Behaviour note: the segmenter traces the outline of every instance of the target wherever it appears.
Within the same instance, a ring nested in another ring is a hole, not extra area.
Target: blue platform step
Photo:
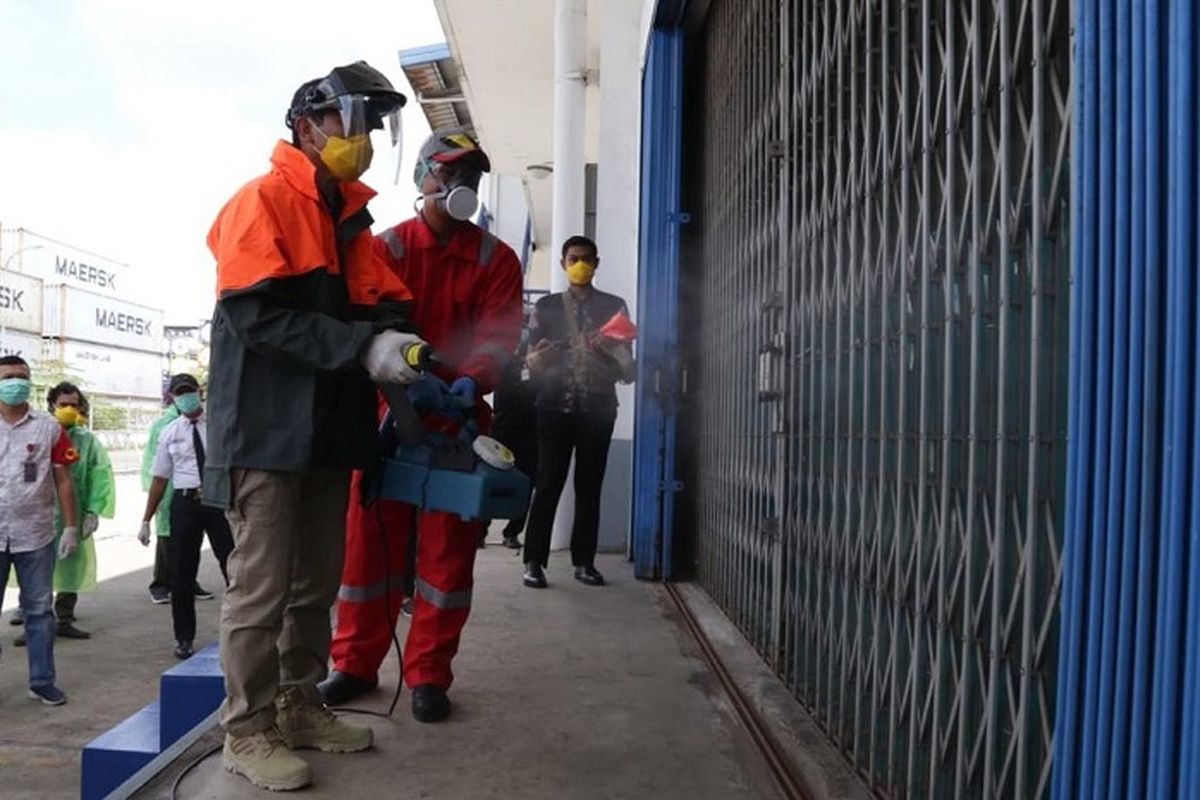
[[[160,699],[162,711],[160,733],[160,748],[164,750],[188,732],[212,713],[224,699],[225,693],[218,646],[212,644],[163,673],[160,682]]]
[[[85,800],[102,800],[212,715],[224,698],[224,687],[217,644],[212,644],[163,673],[160,682],[160,698],[87,744],[83,750],[81,785],[81,797]]]
[[[85,800],[101,800],[159,754],[160,704],[157,700],[85,745],[82,761],[81,797]]]

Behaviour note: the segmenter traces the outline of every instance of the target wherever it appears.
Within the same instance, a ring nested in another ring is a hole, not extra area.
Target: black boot
[[[326,705],[331,706],[341,706],[374,689],[377,685],[377,681],[367,681],[350,674],[333,670],[326,679],[317,685],[317,689]]]
[[[57,628],[57,637],[61,638],[76,639],[90,639],[92,634],[78,628],[70,621],[59,621]]]
[[[439,722],[447,718],[451,712],[451,702],[443,689],[433,684],[422,684],[412,688],[412,707],[414,719],[424,723],[432,723]]]

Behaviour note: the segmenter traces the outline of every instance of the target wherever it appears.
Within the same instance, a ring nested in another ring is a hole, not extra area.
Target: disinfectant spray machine
[[[516,469],[514,456],[508,448],[490,437],[479,435],[472,419],[473,409],[452,406],[420,409],[414,406],[405,387],[381,384],[380,389],[390,410],[390,432],[384,430],[385,456],[377,482],[378,494],[382,498],[411,505],[424,510],[452,513],[465,520],[493,520],[518,518],[526,513],[532,488],[530,478]],[[406,363],[426,374],[436,361],[429,345],[413,345],[404,354]],[[462,419],[459,434],[453,435],[427,429],[421,413]]]

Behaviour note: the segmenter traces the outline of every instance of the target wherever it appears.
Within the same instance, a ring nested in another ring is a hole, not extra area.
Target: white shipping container
[[[56,356],[64,362],[66,375],[77,378],[83,391],[123,396],[161,399],[164,359],[161,355],[72,340],[55,342]]]
[[[162,311],[68,286],[59,286],[45,290],[44,325],[44,336],[109,345],[161,355],[165,350]]]
[[[5,231],[5,251],[12,254],[13,260],[8,269],[41,278],[47,286],[66,285],[98,292],[111,296],[128,296],[137,288],[132,285],[132,271],[128,265],[21,229]]]
[[[17,355],[29,362],[33,368],[37,369],[37,362],[43,357],[43,340],[38,334],[25,332],[3,327],[0,331],[0,355]]]
[[[0,329],[13,329],[40,335],[42,328],[43,306],[43,286],[41,280],[31,276],[0,269]]]

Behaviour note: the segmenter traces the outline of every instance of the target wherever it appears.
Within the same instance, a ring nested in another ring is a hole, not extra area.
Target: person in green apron
[[[93,535],[98,527],[100,517],[112,519],[115,512],[115,481],[110,459],[104,447],[86,425],[87,400],[81,390],[72,383],[62,382],[50,389],[47,400],[49,409],[66,431],[79,458],[69,469],[76,490],[77,516],[80,521],[80,544],[73,554],[56,562],[53,585],[56,594],[54,606],[57,622],[58,638],[89,639],[91,634],[75,626],[75,610],[80,592],[93,590],[96,585],[96,550]],[[63,528],[62,510],[56,505],[55,525],[56,537],[60,536]]]

